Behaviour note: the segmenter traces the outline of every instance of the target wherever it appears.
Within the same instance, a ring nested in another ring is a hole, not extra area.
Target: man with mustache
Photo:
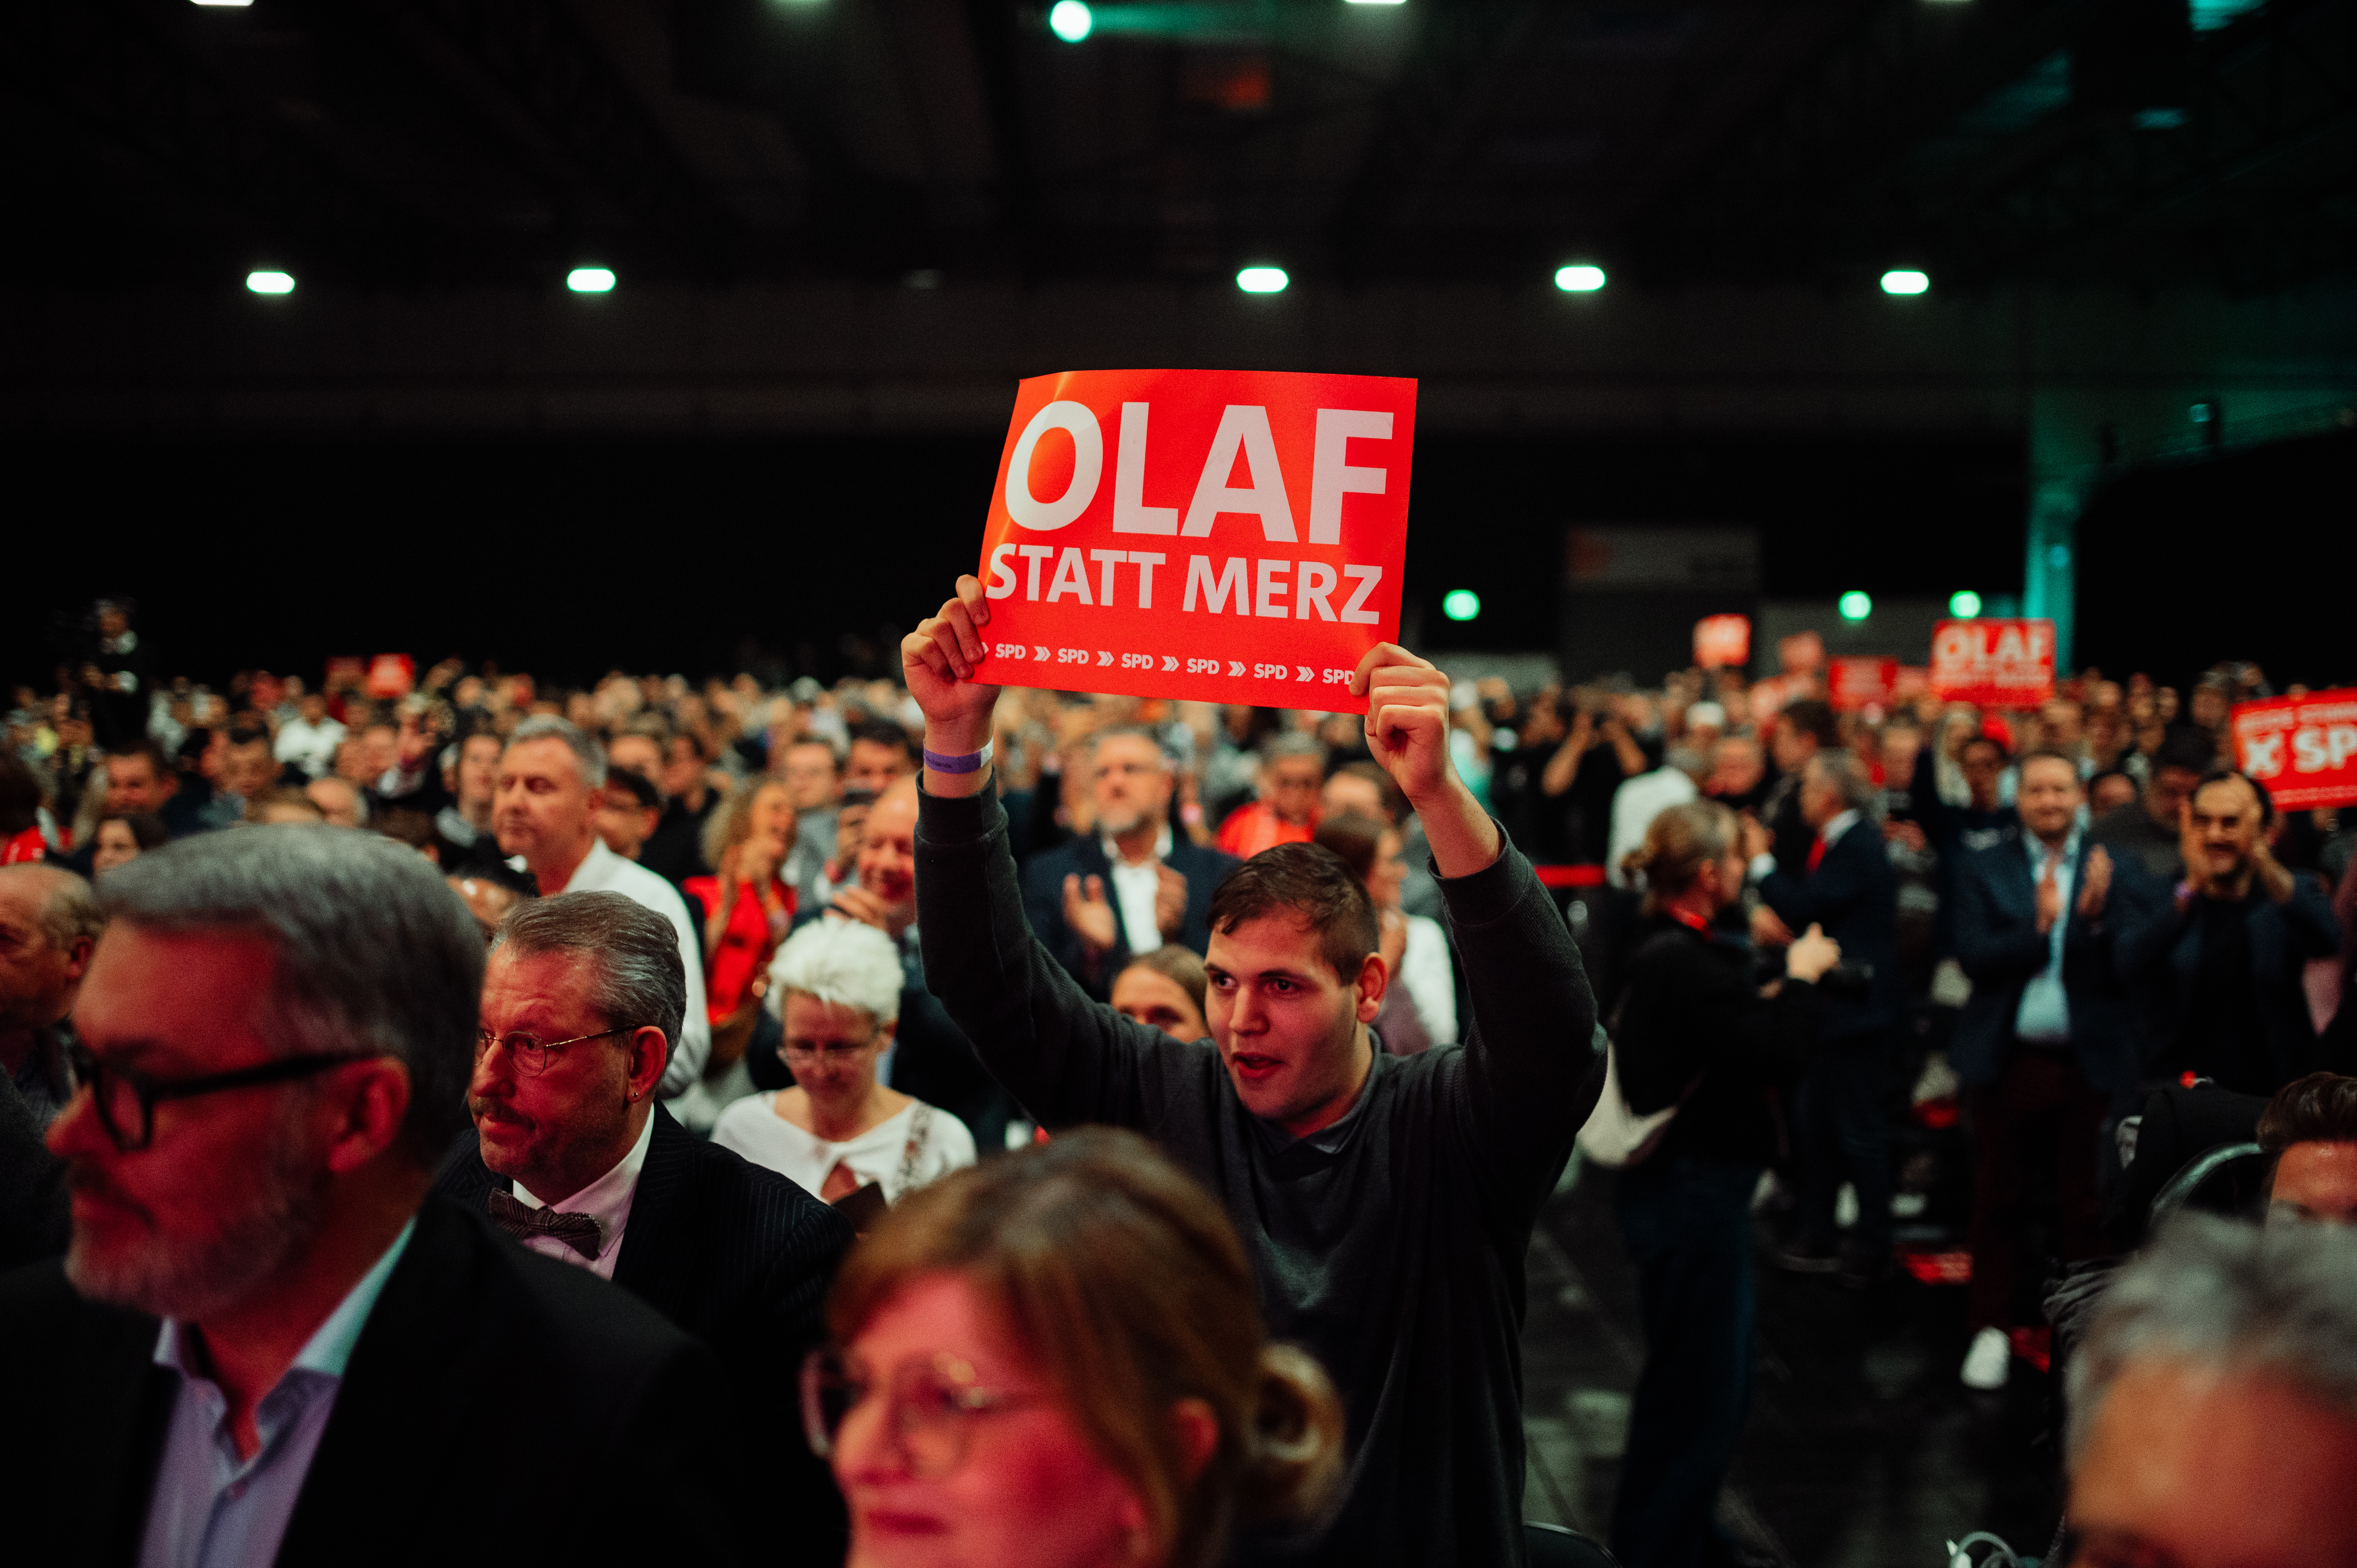
[[[1518,1371],[1523,1260],[1535,1221],[1601,1089],[1593,999],[1567,928],[1531,868],[1458,776],[1448,756],[1450,684],[1446,674],[1394,644],[1370,649],[1352,676],[1369,750],[1398,784],[1424,825],[1469,982],[1473,1022],[1464,1043],[1400,1058],[1372,1049],[1370,1035],[1390,980],[1369,895],[1338,854],[1316,844],[1283,843],[1246,861],[1217,887],[1208,912],[1208,1039],[1181,1043],[1092,1000],[1029,932],[987,751],[996,700],[981,632],[991,614],[978,579],[962,576],[954,597],[902,642],[904,676],[927,721],[916,870],[928,977],[990,1067],[1051,1133],[1092,1122],[1145,1131],[1222,1200],[1251,1257],[1272,1335],[1301,1343],[1332,1375],[1348,1406],[1352,1457],[1348,1489],[1333,1520],[1306,1540],[1242,1541],[1231,1561],[1414,1565],[1520,1562],[1525,1466]]]
[[[482,1219],[428,1195],[435,1166],[457,1130],[482,975],[483,940],[464,907],[427,863],[396,842],[323,826],[207,834],[142,856],[110,874],[102,893],[109,917],[75,1010],[79,1089],[48,1140],[70,1170],[72,1236],[67,1259],[0,1276],[0,1335],[41,1351],[13,1367],[0,1464],[18,1495],[43,1499],[11,1524],[11,1561],[167,1564],[195,1568],[496,1561],[506,1564],[739,1560],[745,1537],[737,1456],[707,1442],[725,1412],[711,1354],[624,1292],[511,1247]],[[618,1484],[667,1509],[544,1506],[587,1487]]]

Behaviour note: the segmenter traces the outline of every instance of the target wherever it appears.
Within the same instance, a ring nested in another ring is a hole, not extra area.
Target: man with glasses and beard
[[[78,1090],[47,1140],[69,1168],[73,1233],[67,1258],[0,1276],[0,1337],[19,1349],[0,1434],[0,1470],[24,1499],[9,1527],[10,1561],[160,1564],[187,1568],[482,1561],[505,1564],[739,1561],[746,1538],[737,1455],[709,1442],[724,1411],[711,1355],[625,1292],[512,1247],[479,1218],[426,1194],[459,1123],[483,968],[483,940],[466,909],[425,861],[396,842],[326,827],[288,826],[210,834],[143,855],[109,875],[102,895],[109,917],[75,1010]],[[640,1506],[597,1506],[619,1486]]]

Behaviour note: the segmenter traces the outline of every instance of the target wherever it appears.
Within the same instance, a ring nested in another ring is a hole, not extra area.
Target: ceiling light
[[[1282,292],[1288,286],[1289,277],[1283,269],[1273,266],[1250,266],[1243,269],[1236,274],[1236,285],[1243,292],[1258,294],[1274,294]]]
[[[1866,620],[1872,612],[1872,601],[1869,595],[1862,591],[1854,590],[1843,593],[1838,602],[1838,610],[1844,619],[1853,622]]]
[[[1973,590],[1965,589],[1953,593],[1947,604],[1952,617],[1964,619],[1977,618],[1982,612],[1983,601],[1980,596]]]
[[[1602,268],[1588,264],[1564,265],[1555,272],[1554,279],[1556,287],[1565,292],[1591,292],[1602,290],[1608,278]]]
[[[1885,293],[1896,295],[1920,295],[1928,291],[1930,281],[1927,273],[1912,269],[1894,269],[1882,274],[1879,285]]]
[[[1090,6],[1082,0],[1059,0],[1049,13],[1048,25],[1052,34],[1067,43],[1077,44],[1088,37],[1093,26],[1093,16]]]
[[[294,292],[296,281],[290,273],[275,270],[255,270],[247,274],[245,284],[250,291],[258,295],[285,295]]]
[[[1469,589],[1460,588],[1448,592],[1441,602],[1444,615],[1452,621],[1466,622],[1477,618],[1480,611],[1480,599],[1477,593]]]
[[[600,294],[612,291],[616,284],[616,274],[609,269],[602,267],[579,267],[569,272],[566,277],[566,286],[573,292],[580,294]]]
[[[1404,4],[1405,0],[1345,0],[1345,4],[1369,5],[1395,5]]]
[[[250,6],[253,0],[193,0],[194,4],[202,6],[242,8]]]

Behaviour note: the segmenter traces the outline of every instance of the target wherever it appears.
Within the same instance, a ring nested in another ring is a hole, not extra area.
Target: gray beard
[[[1141,808],[1133,810],[1125,816],[1100,815],[1097,824],[1101,836],[1116,839],[1136,832],[1151,821],[1150,813]]]
[[[294,1145],[295,1115],[289,1114],[272,1141],[272,1155],[247,1202],[226,1215],[210,1236],[192,1237],[158,1234],[145,1246],[103,1260],[92,1256],[77,1229],[65,1261],[66,1276],[79,1294],[91,1300],[185,1322],[200,1322],[240,1302],[311,1247],[321,1227],[330,1176]]]

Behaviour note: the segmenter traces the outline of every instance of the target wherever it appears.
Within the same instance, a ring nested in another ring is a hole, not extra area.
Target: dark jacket
[[[444,1198],[430,1196],[416,1215],[416,1230],[363,1326],[275,1559],[278,1568],[404,1568],[425,1563],[517,1567],[747,1562],[752,1508],[737,1450],[712,1438],[728,1421],[713,1356],[651,1309],[582,1270],[530,1253]],[[12,1510],[6,1560],[25,1566],[135,1563],[178,1377],[156,1364],[156,1318],[81,1300],[51,1261],[0,1276],[0,1342],[40,1350],[15,1357],[0,1436],[0,1471],[23,1506]]]
[[[1825,851],[1814,873],[1791,874],[1780,869],[1760,881],[1761,897],[1797,937],[1815,923],[1840,946],[1844,970],[1871,967],[1873,976],[1860,989],[1829,983],[1821,987],[1820,1036],[1829,1042],[1859,1038],[1892,1029],[1899,1018],[1903,1000],[1896,960],[1897,882],[1878,822],[1863,815]]]
[[[1638,928],[1612,1038],[1620,1086],[1632,1112],[1644,1116],[1676,1103],[1681,1107],[1651,1158],[1678,1155],[1733,1164],[1765,1165],[1787,1153],[1784,1124],[1773,1090],[1799,1079],[1814,1044],[1820,999],[1815,985],[1788,979],[1775,999],[1762,999],[1751,975],[1753,950],[1749,941],[1715,929],[1707,936],[1660,914],[1646,917]]]
[[[1112,884],[1111,861],[1095,835],[1079,835],[1034,857],[1022,872],[1024,901],[1032,931],[1085,991],[1099,1001],[1108,998],[1113,979],[1132,957],[1163,946],[1159,932],[1131,933]],[[1187,899],[1182,926],[1175,940],[1201,956],[1208,949],[1209,908],[1215,886],[1241,862],[1218,849],[1197,845],[1176,832],[1166,864],[1187,879]],[[1119,940],[1115,949],[1091,966],[1081,942],[1063,919],[1064,879],[1069,875],[1101,878],[1113,908]]]
[[[810,1562],[839,1559],[845,1523],[840,1498],[824,1466],[810,1453],[799,1423],[798,1373],[802,1356],[823,1338],[823,1297],[855,1234],[843,1216],[788,1178],[690,1133],[659,1104],[612,1280],[719,1354],[738,1402],[752,1468],[764,1494],[784,1518],[805,1519],[835,1534],[834,1558],[813,1550]],[[507,1186],[483,1165],[476,1134],[467,1133],[436,1183],[436,1190],[474,1213],[486,1212],[490,1190]],[[798,1526],[780,1538],[799,1547],[812,1534]]]
[[[972,799],[922,798],[915,854],[927,976],[994,1071],[1051,1131],[1090,1122],[1146,1133],[1220,1199],[1242,1236],[1271,1334],[1306,1347],[1333,1376],[1349,1412],[1350,1471],[1339,1513],[1315,1546],[1245,1542],[1234,1560],[1437,1565],[1520,1561],[1525,1467],[1519,1361],[1526,1255],[1534,1226],[1600,1089],[1593,1001],[1567,928],[1524,859],[1509,843],[1491,867],[1442,884],[1473,1003],[1466,1043],[1399,1058],[1376,1052],[1364,1089],[1340,1122],[1295,1141],[1246,1111],[1211,1041],[1178,1042],[1092,1001],[1028,931],[1001,804],[987,793]]]
[[[69,1208],[62,1164],[47,1151],[39,1122],[8,1074],[0,1071],[0,1271],[64,1253],[69,1237]]]
[[[2023,841],[2018,829],[1995,846],[1963,855],[1954,882],[1955,956],[1974,987],[1956,1021],[1948,1050],[1951,1064],[1966,1085],[1986,1086],[1996,1082],[2016,1047],[2015,1021],[2024,990],[2049,962],[2050,938],[2036,929],[2036,883]],[[2065,914],[2062,978],[2069,1017],[2071,1051],[2090,1086],[2113,1097],[2118,1112],[2130,1111],[2140,1088],[2142,1067],[2141,1033],[2133,1024],[2115,964],[2115,945],[2121,925],[2136,917],[2136,870],[2115,858],[2114,881],[2102,914],[2089,921],[2077,909],[2092,843],[2083,834]]]
[[[2226,1083],[2222,1087],[2264,1094],[2322,1065],[2304,986],[2304,967],[2309,960],[2331,956],[2338,949],[2341,932],[2327,897],[2311,876],[2295,873],[2293,896],[2277,906],[2256,886],[2239,908],[2249,946],[2250,993],[2247,1000],[2268,1055],[2263,1082]],[[2202,930],[2205,920],[2232,915],[2235,907],[2221,906],[2198,892],[2181,908],[2169,891],[2157,889],[2117,937],[2116,961],[2120,972],[2139,1001],[2164,1059],[2173,1064],[2185,1045],[2179,1035],[2190,1015],[2202,967]]]

